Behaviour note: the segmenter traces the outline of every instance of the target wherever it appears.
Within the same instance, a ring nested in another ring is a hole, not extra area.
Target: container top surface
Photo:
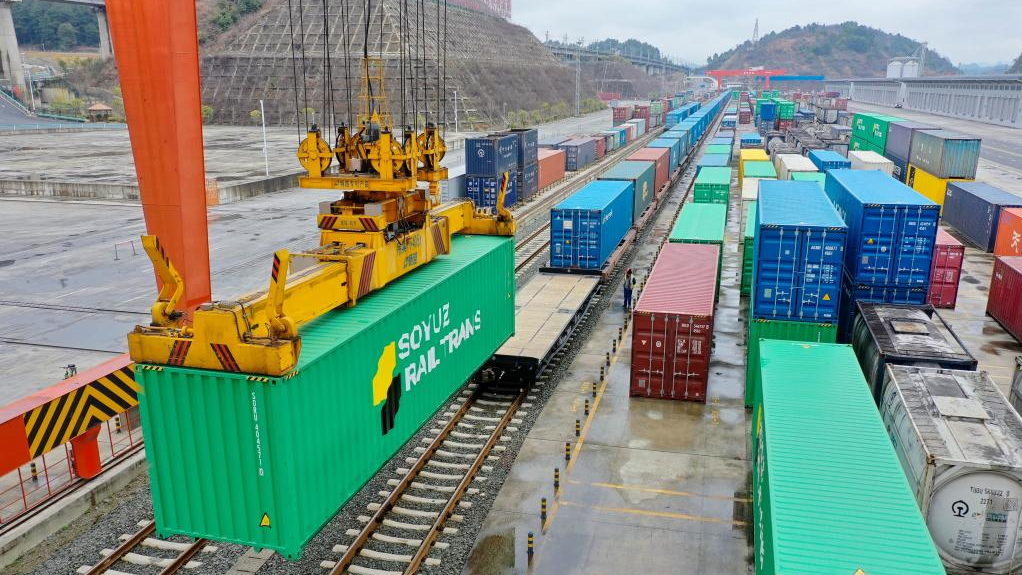
[[[851,347],[844,345],[765,340],[760,343],[762,382],[762,410],[766,437],[765,449],[770,489],[770,511],[773,530],[775,573],[854,574],[859,570],[870,575],[937,575],[945,572]]]
[[[602,179],[637,179],[642,177],[648,173],[652,173],[655,169],[655,165],[648,161],[628,161],[619,162],[619,163],[599,177]]]
[[[683,314],[704,317],[712,316],[716,297],[716,284],[720,247],[713,244],[668,243],[663,246],[635,307],[636,313],[656,313]]]
[[[708,153],[703,155],[698,164],[701,166],[721,167],[729,165],[729,154],[712,154]],[[699,173],[703,173],[701,169]]]
[[[742,162],[751,161],[768,161],[769,157],[766,151],[762,149],[743,149],[740,153],[740,157]]]
[[[709,145],[728,145],[733,144],[733,138],[725,136],[717,136],[710,141]]]
[[[956,140],[981,141],[981,138],[943,129],[936,129],[932,130],[923,130],[918,136],[924,138],[931,138],[945,140]]]
[[[741,140],[744,141],[753,142],[758,141],[762,141],[762,137],[758,134],[751,133],[741,134]]]
[[[542,159],[553,156],[563,156],[567,153],[563,150],[546,148],[538,149],[538,158]]]
[[[912,130],[938,130],[938,127],[920,122],[910,121],[899,121],[891,123],[892,127],[896,126],[907,129]]]
[[[940,246],[961,247],[965,246],[953,236],[942,228],[938,228],[938,230],[935,245]]]
[[[822,182],[826,179],[826,174],[822,172],[817,171],[813,172],[796,172],[792,174],[792,181],[801,181]]]
[[[952,181],[947,184],[949,189],[962,191],[982,199],[989,203],[1003,206],[1022,207],[1022,198],[1016,195],[986,183],[969,181]]]
[[[768,161],[746,161],[743,170],[743,177],[772,178],[776,178],[777,174],[776,169],[772,162]]]
[[[861,315],[881,351],[891,359],[900,359],[917,360],[930,359],[938,361],[971,362],[975,363],[975,359],[954,334],[940,315],[931,306],[908,306],[884,304],[860,303]]]
[[[994,465],[1022,472],[1022,420],[986,372],[937,369],[891,365],[887,374],[888,381],[894,383],[921,438],[928,453],[935,458],[957,463],[969,463],[983,466]],[[884,392],[885,405],[893,391],[889,383]]]
[[[684,205],[670,233],[670,239],[682,239],[691,241],[718,242],[722,243],[724,239],[727,220],[727,204],[691,203]]]
[[[1022,256],[999,256],[994,259],[1003,263],[1003,265],[1010,267],[1018,273],[1022,275]]]
[[[416,298],[421,293],[455,275],[483,255],[498,248],[512,239],[495,236],[466,236],[458,235],[452,239],[451,254],[439,256],[433,261],[393,282],[384,289],[374,292],[359,300],[358,306],[333,310],[301,327],[302,348],[298,368],[302,369],[375,324]]]
[[[758,201],[750,201],[746,202],[747,206],[746,223],[743,233],[746,239],[755,237],[757,229],[755,223],[755,219],[758,208]]]
[[[670,151],[665,148],[653,148],[648,147],[638,150],[627,158],[629,160],[636,160],[655,161],[665,157],[669,157]]]
[[[827,183],[832,179],[838,183],[862,204],[898,205],[915,206],[928,206],[937,207],[938,205],[917,192],[886,174],[876,170],[861,170],[842,169],[829,171]]]
[[[860,161],[867,164],[875,164],[890,163],[891,161],[882,155],[870,150],[854,150],[849,152],[849,160],[853,157],[857,158]]]
[[[822,162],[848,162],[848,159],[833,150],[814,150],[808,153],[811,158],[815,158]]]
[[[785,166],[790,171],[805,171],[814,172],[818,170],[815,164],[808,158],[799,154],[779,154],[777,157],[779,162]]]
[[[590,137],[579,137],[563,142],[561,145],[563,146],[574,147],[586,145],[590,143],[595,143],[594,139]]]
[[[498,142],[506,141],[510,138],[517,138],[517,136],[512,134],[506,134],[496,133],[483,136],[479,136],[467,138],[466,141],[470,144],[477,144],[481,143],[489,145]]]
[[[679,145],[679,139],[673,138],[659,138],[654,140],[647,144],[647,148],[672,148]]]
[[[846,225],[838,212],[817,183],[805,181],[792,181],[762,180],[759,187],[759,221],[761,226],[808,226],[834,229],[835,228],[846,229]]]
[[[634,185],[629,181],[605,180],[597,180],[588,184],[571,196],[561,201],[553,209],[568,209],[601,210],[611,206],[618,196]]]
[[[732,169],[728,167],[707,167],[700,170],[696,178],[695,183],[700,184],[723,184],[730,185],[732,174]]]

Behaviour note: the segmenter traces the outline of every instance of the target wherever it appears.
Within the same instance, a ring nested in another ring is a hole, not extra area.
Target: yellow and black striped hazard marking
[[[23,416],[31,457],[37,457],[65,443],[84,432],[92,426],[107,420],[128,409],[138,405],[139,386],[135,380],[133,363],[28,412]]]

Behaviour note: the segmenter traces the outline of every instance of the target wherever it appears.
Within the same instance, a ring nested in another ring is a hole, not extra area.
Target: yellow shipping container
[[[746,161],[771,161],[767,153],[764,149],[757,148],[755,149],[743,149],[740,151],[739,174],[739,184],[742,185],[744,178],[744,166]]]
[[[942,212],[944,204],[947,187],[948,183],[954,181],[975,181],[971,179],[953,179],[939,178],[914,165],[909,164],[908,168],[907,185],[928,199],[940,205]]]

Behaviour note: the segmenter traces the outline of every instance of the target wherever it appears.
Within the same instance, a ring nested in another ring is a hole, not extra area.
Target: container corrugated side
[[[1017,503],[1017,495],[1022,489],[1022,420],[986,372],[891,366],[885,371],[886,383],[881,395],[880,412],[937,549],[949,573],[984,573],[994,575],[1014,574],[1022,563],[1022,508]]]
[[[893,175],[893,171],[894,165],[892,161],[875,152],[866,150],[850,151],[848,157],[851,163],[851,169],[862,170],[875,170],[880,171],[888,175]]]
[[[470,175],[487,176],[497,175],[504,172],[515,170],[518,164],[519,147],[519,138],[515,135],[493,135],[483,137],[467,139],[465,145],[466,174]]]
[[[804,172],[818,172],[817,167],[807,158],[799,154],[777,154],[774,158],[775,170],[776,168],[778,180],[791,180],[794,173]]]
[[[241,374],[169,367],[157,371],[137,369],[148,469],[158,531],[163,535],[178,534],[277,550],[286,557],[296,559],[304,546],[342,506],[492,354],[514,331],[514,240],[499,237],[459,236],[452,242],[452,252],[360,300],[358,306],[333,311],[300,328],[303,346],[296,376],[258,381]],[[260,527],[265,513],[271,526]]]
[[[996,257],[993,270],[986,312],[997,321],[1017,340],[1022,341],[1022,282],[1022,257],[1009,256],[1007,257]]]
[[[745,400],[745,407],[756,408],[760,400],[760,383],[759,379],[760,371],[757,367],[760,362],[760,340],[798,341],[813,343],[837,343],[837,323],[819,323],[795,321],[751,319],[748,323]]]
[[[641,148],[625,159],[632,161],[646,161],[655,163],[655,189],[658,193],[667,183],[673,170],[670,166],[670,150],[665,148]]]
[[[837,153],[831,150],[813,150],[807,156],[819,170],[825,172],[834,169],[851,169],[851,161]]]
[[[947,130],[925,130],[916,132],[913,137],[909,162],[940,178],[972,179],[976,177],[981,147],[981,139]]]
[[[819,322],[835,322],[838,318],[845,245],[847,229],[837,211],[820,188],[812,182],[774,181],[761,181],[758,206],[751,315],[756,318]]]
[[[914,165],[909,164],[906,184],[913,189],[928,199],[940,205],[943,211],[943,206],[946,200],[946,192],[949,184],[955,182],[968,182],[972,180],[939,178]]]
[[[794,181],[809,181],[816,182],[822,190],[826,176],[825,173],[817,171],[818,172],[796,172],[792,174],[791,179]]]
[[[910,157],[912,140],[915,131],[920,130],[933,130],[940,129],[935,126],[918,122],[906,121],[900,122],[893,122],[889,124],[887,139],[884,150],[884,156],[898,158],[907,163]]]
[[[976,182],[952,182],[948,184],[945,197],[944,222],[957,230],[971,243],[985,252],[993,252],[997,239],[997,232],[1000,221],[1000,213],[1003,208],[1022,208],[1022,198],[988,184]]]
[[[881,172],[857,170],[830,170],[823,188],[848,225],[848,239],[845,254],[845,269],[853,282],[880,285],[927,287],[941,207]]]
[[[937,308],[955,309],[958,291],[965,254],[965,246],[952,236],[940,228],[936,241],[929,295],[926,302]],[[1004,213],[1013,211],[1009,209],[1002,212],[1002,223]]]
[[[682,158],[682,148],[680,139],[668,138],[659,138],[650,142],[646,147],[653,148],[666,148],[670,150],[670,160],[669,171],[673,173],[680,166]]]
[[[535,128],[522,128],[520,129],[511,129],[507,133],[518,138],[518,151],[517,160],[519,168],[535,164],[538,160],[538,130]]]
[[[947,369],[976,370],[978,363],[952,329],[932,306],[905,306],[859,302],[850,340],[869,386],[879,403],[887,365],[930,366]]]
[[[639,396],[705,402],[709,373],[712,342],[716,278],[718,274],[719,248],[713,245],[667,243],[663,246],[633,311],[630,396]]]
[[[694,183],[693,194],[695,203],[717,203],[728,204],[732,173],[732,169],[727,167],[709,167],[699,170]]]
[[[777,179],[777,172],[772,162],[768,161],[746,161],[744,164],[742,179],[746,178]]]
[[[560,150],[540,149],[538,155],[539,159],[538,164],[538,189],[542,190],[560,180],[564,178],[566,173],[566,154],[564,150]]]
[[[633,225],[633,183],[629,181],[598,180],[587,185],[552,208],[550,233],[551,239],[551,266],[557,268],[600,270]]]
[[[742,254],[742,270],[740,280],[740,291],[741,295],[749,295],[751,291],[754,262],[754,244],[757,226],[756,219],[758,211],[758,205],[756,201],[745,202],[745,208],[746,214],[742,226],[742,242],[741,246]]]
[[[477,175],[466,175],[466,194],[475,204],[479,208],[494,208],[496,205],[502,181],[502,175],[481,176]],[[510,207],[519,202],[519,173],[512,171],[510,177],[504,200],[504,207]]]
[[[918,287],[883,285],[864,283],[856,283],[846,273],[843,279],[840,309],[838,340],[842,342],[850,341],[852,328],[857,311],[859,302],[916,305],[924,305],[928,297],[928,287]]]
[[[1005,208],[1000,211],[1000,215],[995,245],[993,253],[998,256],[1022,256],[1022,209],[1018,208]]]
[[[766,341],[761,343],[762,404],[753,417],[753,505],[756,575],[803,574],[939,575],[944,569],[879,414],[865,384],[850,346],[796,342]]]
[[[599,180],[613,180],[630,181],[634,184],[633,197],[633,222],[640,217],[651,203],[655,195],[655,163],[645,161],[626,161],[618,163],[612,168],[600,176]]]

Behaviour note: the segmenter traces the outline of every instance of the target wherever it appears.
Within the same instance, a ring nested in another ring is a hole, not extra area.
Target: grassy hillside
[[[757,66],[786,69],[793,74],[821,74],[830,78],[853,77],[881,77],[885,75],[888,58],[913,55],[919,47],[918,42],[898,34],[892,34],[852,22],[830,25],[812,24],[790,28],[781,32],[769,32],[754,46],[748,41],[722,54],[715,54],[708,59],[707,69],[727,69]],[[948,59],[928,49],[926,57],[926,75],[939,75],[957,73],[956,69]]]

